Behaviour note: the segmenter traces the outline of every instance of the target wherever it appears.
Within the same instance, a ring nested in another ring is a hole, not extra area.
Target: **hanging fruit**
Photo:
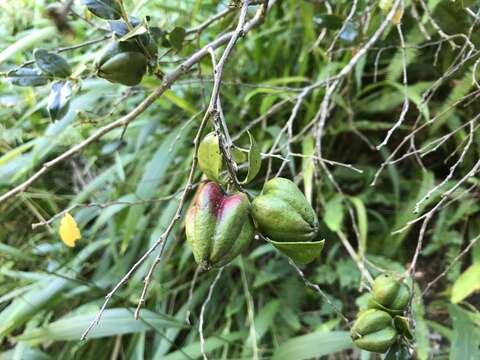
[[[375,279],[372,288],[372,297],[369,302],[369,308],[377,308],[388,312],[393,315],[400,315],[408,304],[410,293],[406,285],[395,279],[392,275],[386,274],[382,274]]]
[[[397,333],[393,325],[393,319],[388,313],[377,309],[369,309],[360,313],[351,330],[351,337],[356,346],[364,350],[381,353],[385,353],[397,340]]]
[[[195,260],[200,267],[205,270],[215,267],[220,267],[227,264],[243,251],[253,238],[254,230],[249,214],[250,210],[250,202],[245,194],[239,193],[229,196],[225,194],[218,184],[214,182],[208,182],[200,189],[186,216],[186,238],[192,249]]]
[[[100,55],[95,62],[96,71],[98,76],[107,80],[113,83],[119,83],[128,86],[138,85],[141,81],[147,70],[148,61],[136,43],[133,41],[114,42],[109,45]]]
[[[252,203],[252,214],[262,233],[270,239],[277,242],[305,242],[312,241],[317,237],[319,225],[315,212],[299,188],[290,180],[283,178],[274,178],[266,183],[261,196],[256,197]]]

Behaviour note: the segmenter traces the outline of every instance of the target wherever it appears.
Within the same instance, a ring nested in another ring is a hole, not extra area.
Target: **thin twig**
[[[210,285],[207,297],[202,305],[200,315],[198,329],[200,337],[200,342],[202,357],[203,355],[204,360],[208,360],[208,358],[205,351],[205,340],[203,330],[204,319],[206,308],[208,304],[211,299],[213,292],[214,289],[223,272],[224,268],[225,267],[221,267],[217,273],[211,285]]]

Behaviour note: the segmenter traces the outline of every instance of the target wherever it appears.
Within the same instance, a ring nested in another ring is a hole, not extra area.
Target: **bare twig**
[[[461,258],[466,255],[469,251],[476,243],[480,238],[480,234],[470,241],[468,245],[462,250],[442,272],[431,281],[429,282],[422,292],[422,296],[424,296],[428,293],[432,286],[436,284],[440,279],[444,277]]]
[[[200,315],[198,328],[200,337],[200,342],[202,357],[203,355],[204,360],[208,360],[208,358],[205,351],[205,340],[203,331],[204,317],[207,305],[211,299],[213,292],[214,289],[223,272],[224,268],[225,267],[221,267],[217,273],[216,276],[213,281],[209,288],[209,291],[207,297],[202,305]]]

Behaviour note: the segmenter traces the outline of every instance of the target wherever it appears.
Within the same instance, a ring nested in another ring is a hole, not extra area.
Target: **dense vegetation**
[[[412,295],[403,314],[414,337],[405,339],[391,358],[471,360],[480,358],[480,202],[480,7],[477,1],[457,0],[249,1],[212,0],[72,1],[23,0],[0,2],[0,359],[196,359],[270,359],[376,359],[382,356],[358,349],[349,337],[352,323],[368,305],[373,278],[385,272],[405,281]],[[325,244],[320,256],[306,265],[295,262],[258,234],[242,253],[222,269],[199,270],[186,240],[184,215],[205,178],[195,162],[199,140],[214,129],[227,143],[221,145],[222,157],[229,154],[230,139],[248,155],[262,154],[260,173],[250,178],[251,161],[237,168],[229,157],[218,181],[231,193],[240,190],[257,197],[267,181],[279,176],[295,181],[318,216],[318,231]],[[132,77],[119,79],[104,66],[116,53],[99,58],[113,38],[126,44],[136,66],[121,64],[121,72],[136,71]],[[61,221],[67,213],[72,215],[83,237],[69,248],[58,235]],[[79,341],[109,293],[133,266],[132,276],[112,294],[99,323],[92,327],[85,341]],[[122,4],[116,22],[107,21],[108,13],[91,13],[84,4]],[[144,279],[157,256],[157,266],[153,270],[143,302]],[[135,264],[150,247],[152,254],[136,268]],[[136,321],[134,317],[139,300],[143,306]]]

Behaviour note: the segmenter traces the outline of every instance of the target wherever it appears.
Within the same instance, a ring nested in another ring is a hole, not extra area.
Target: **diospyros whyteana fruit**
[[[410,294],[406,285],[399,281],[389,274],[382,274],[375,279],[372,288],[372,297],[369,303],[369,307],[383,310],[388,312],[393,315],[400,315],[408,304]]]
[[[113,83],[118,83],[129,86],[133,86],[140,83],[147,70],[148,60],[139,47],[134,41],[126,41],[122,42],[113,42],[102,52],[95,62],[96,71],[98,76],[107,80]]]
[[[262,195],[255,198],[252,203],[252,214],[262,233],[271,240],[279,242],[304,242],[313,241],[317,237],[319,225],[315,212],[299,188],[290,180],[283,178],[274,178],[265,184]]]
[[[250,202],[245,194],[240,193],[229,196],[225,194],[216,182],[208,182],[199,190],[193,204],[186,214],[186,238],[192,249],[195,260],[200,267],[206,270],[212,267],[220,267],[228,263],[241,253],[253,238],[254,234],[253,224],[249,215],[250,209]]]
[[[397,340],[397,332],[393,326],[393,319],[387,312],[376,309],[369,309],[360,313],[351,330],[351,337],[356,346],[364,350],[382,353],[386,352]]]

